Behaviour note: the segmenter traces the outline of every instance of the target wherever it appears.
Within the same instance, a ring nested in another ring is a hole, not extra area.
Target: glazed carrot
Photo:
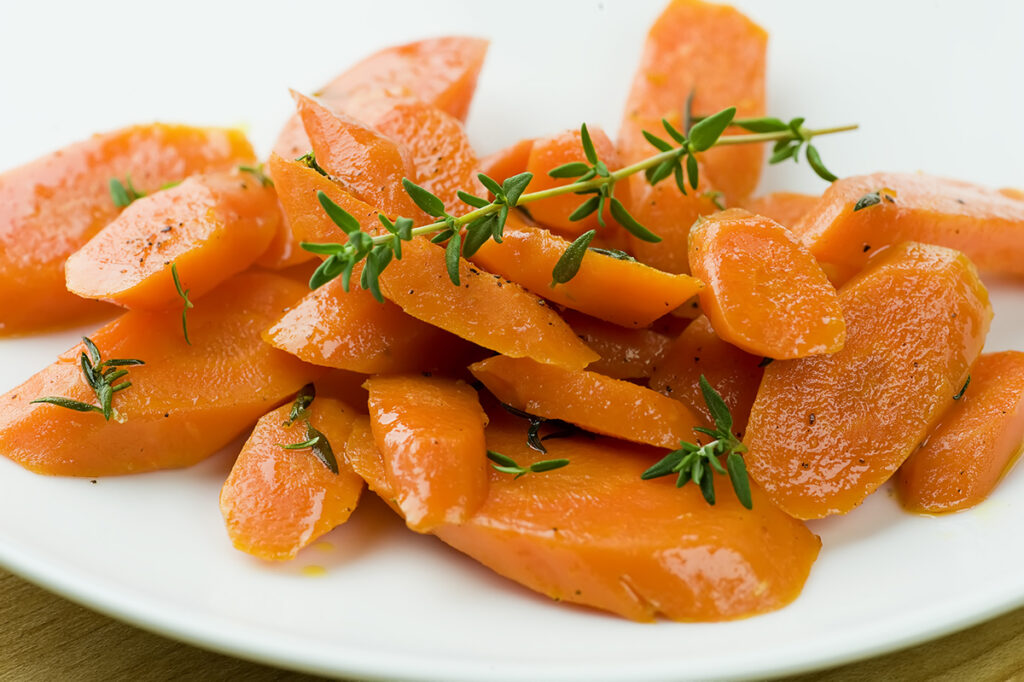
[[[531,226],[511,213],[500,244],[488,240],[471,259],[489,271],[503,276],[522,285],[528,290],[564,306],[622,326],[643,327],[676,308],[698,292],[702,284],[692,277],[662,272],[637,262],[590,251],[585,254],[576,276],[567,282],[552,287],[552,270],[571,243],[543,229]]]
[[[512,357],[524,357],[570,369],[581,369],[598,357],[544,301],[515,284],[481,270],[460,259],[459,272],[460,286],[453,286],[446,269],[444,249],[420,237],[403,244],[403,258],[391,263],[380,279],[383,294],[410,315],[481,346]]]
[[[500,150],[481,159],[479,163],[480,171],[494,179],[499,183],[512,176],[526,171],[527,165],[534,142],[534,138],[527,138],[519,141],[510,146]]]
[[[132,387],[114,394],[112,404],[116,414],[109,422],[96,412],[77,412],[51,404],[30,404],[36,397],[57,396],[94,404],[97,398],[84,379],[79,357],[84,347],[75,346],[52,364],[0,398],[0,453],[36,473],[73,476],[106,476],[188,466],[208,457],[252,425],[258,418],[316,376],[321,371],[263,343],[259,332],[303,295],[302,285],[271,274],[245,273],[230,280],[202,300],[187,315],[192,346],[183,339],[181,311],[150,312],[131,311],[90,335],[105,359],[141,359],[147,364],[128,368]]]
[[[588,371],[572,371],[523,359],[496,356],[470,365],[470,370],[500,401],[531,414],[550,419],[559,419],[596,433],[670,449],[678,448],[680,440],[693,438],[692,428],[701,425],[704,421],[681,403],[642,386]]]
[[[741,209],[729,209],[694,225],[689,236],[689,258],[693,275],[707,284],[699,295],[702,309],[718,335],[724,340],[752,354],[777,359],[788,359],[838,351],[845,341],[845,325],[835,290],[821,268],[803,245],[786,229],[771,219],[751,214]]]
[[[877,173],[872,175],[845,178],[834,183],[794,230],[818,260],[834,270],[834,281],[841,284],[862,268],[869,257],[885,246],[909,240],[935,244],[960,250],[968,256],[981,271],[1016,276],[1024,276],[1024,204],[1000,192],[963,182],[916,174]],[[857,202],[877,192],[880,199],[878,203],[856,210]]]
[[[742,207],[752,213],[770,218],[776,222],[791,229],[816,206],[820,198],[818,195],[814,195],[786,192],[776,192],[750,199],[744,202]]]
[[[1024,190],[1013,188],[1002,188],[998,190],[1001,195],[1008,197],[1012,199],[1020,200],[1024,200]]]
[[[534,175],[528,190],[534,192],[572,183],[574,178],[553,178],[547,173],[557,167],[574,162],[588,163],[582,147],[580,129],[571,129],[552,136],[535,140],[530,150],[526,170]],[[588,230],[601,228],[596,212],[579,221],[571,221],[569,217],[581,203],[580,196],[573,194],[566,194],[530,203],[529,209],[532,216],[539,222],[573,239]],[[588,131],[599,159],[613,172],[623,166],[615,147],[603,130],[595,126],[589,126]],[[630,202],[628,181],[615,185],[615,196],[628,206]],[[603,218],[608,226],[604,231],[610,230],[615,223],[606,207]]]
[[[365,374],[344,370],[330,370],[316,379],[315,384],[318,393],[344,402],[347,406],[357,408],[359,413],[364,414],[368,399],[368,393],[363,385],[367,378]],[[340,463],[343,447],[339,446],[335,453],[339,458]]]
[[[130,308],[157,310],[182,304],[173,280],[171,266],[175,267],[181,283],[193,299],[198,298],[232,275],[248,268],[265,249],[278,228],[280,214],[274,190],[249,173],[236,170],[191,177],[176,186],[137,200],[68,259],[65,270],[68,289],[79,296],[108,301]]]
[[[569,466],[542,474],[531,474],[518,479],[492,470],[487,501],[466,523],[442,525],[433,531],[440,539],[502,575],[548,597],[604,610],[638,621],[652,621],[659,615],[678,621],[710,621],[736,619],[781,608],[797,597],[819,550],[821,542],[801,524],[775,508],[761,491],[753,487],[753,510],[744,509],[725,485],[714,507],[707,505],[694,485],[677,490],[669,480],[642,481],[640,475],[661,453],[650,448],[616,441],[579,437],[547,441],[548,455],[531,451],[525,443],[522,422],[495,412],[487,432],[487,446],[525,465],[550,457],[570,459]],[[357,421],[345,452],[352,466],[385,501],[395,496],[383,474],[383,463],[367,427]]]
[[[152,123],[98,135],[0,175],[0,334],[21,333],[80,323],[112,311],[107,306],[75,296],[65,289],[64,261],[121,212],[110,196],[110,180],[129,181],[140,192],[148,193],[193,174],[221,170],[252,161],[254,151],[240,131]]]
[[[461,381],[416,375],[369,378],[365,385],[369,392],[370,421],[375,441],[382,455],[389,484],[395,492],[394,497],[409,527],[419,532],[427,532],[444,523],[462,524],[477,510],[487,496],[488,484],[488,464],[484,431],[487,420],[474,390]]]
[[[590,364],[587,369],[616,379],[632,379],[649,377],[655,365],[660,362],[672,342],[671,337],[650,329],[629,329],[572,311],[564,311],[563,318],[586,344],[600,355],[600,359]]]
[[[896,479],[901,502],[910,511],[930,513],[947,512],[969,508],[984,500],[1019,456],[1024,439],[1024,353],[1017,351],[981,355],[971,369],[971,380],[963,394],[945,414],[923,444],[903,464]]]
[[[317,397],[307,409],[308,420],[301,418],[289,422],[292,405],[286,404],[266,414],[259,420],[236,460],[220,494],[220,507],[229,536],[236,549],[266,560],[278,561],[294,558],[299,551],[326,533],[346,522],[358,502],[364,481],[341,461],[335,474],[309,448],[287,449],[281,446],[303,443],[310,439],[310,425],[318,432],[315,436],[326,442],[331,451],[341,452],[349,436],[354,416],[351,409],[342,402],[328,397]],[[317,447],[323,448],[325,443],[318,441]]]
[[[307,295],[290,309],[265,332],[264,337],[268,343],[309,363],[364,373],[392,373],[446,369],[463,366],[472,346],[458,337],[410,316],[390,301],[378,302],[371,293],[353,285],[349,292],[344,292],[341,279],[334,279]]]
[[[839,298],[848,331],[845,347],[835,354],[772,362],[767,368],[750,416],[746,442],[750,450],[746,458],[751,475],[780,507],[797,518],[816,518],[849,512],[894,473],[953,403],[983,345],[992,315],[988,295],[970,261],[963,254],[938,246],[908,243],[889,249],[840,291]]]
[[[763,373],[762,358],[751,355],[724,341],[715,333],[706,317],[701,316],[692,322],[678,337],[667,350],[663,359],[656,363],[648,384],[650,388],[680,401],[703,418],[705,426],[713,426],[713,418],[703,398],[699,385],[700,376],[705,376],[709,382],[721,395],[733,417],[733,431],[742,439],[751,408],[754,403]]]
[[[664,132],[660,122],[663,117],[679,129],[683,126],[683,112],[689,93],[693,94],[692,109],[694,115],[708,115],[735,105],[738,118],[763,116],[765,104],[765,62],[767,33],[733,7],[703,3],[698,0],[673,0],[650,29],[626,105],[619,140],[619,148],[627,164],[652,154],[653,147],[643,138],[642,131],[647,130],[659,136]],[[712,149],[701,155],[702,172],[716,189],[725,193],[729,203],[740,203],[756,189],[763,162],[763,149],[757,144]]]

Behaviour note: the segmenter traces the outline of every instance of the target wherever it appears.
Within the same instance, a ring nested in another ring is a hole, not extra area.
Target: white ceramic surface
[[[216,501],[232,453],[224,453],[190,470],[92,481],[37,477],[0,458],[0,564],[62,594],[126,620],[200,645],[267,662],[335,675],[445,680],[647,680],[765,676],[843,662],[923,640],[1024,604],[1023,471],[1014,471],[990,500],[971,511],[942,518],[905,516],[885,489],[847,517],[812,524],[825,546],[801,598],[781,612],[733,623],[641,625],[546,601],[485,571],[433,539],[409,534],[380,504],[369,500],[345,526],[286,566],[261,565],[229,547]],[[0,16],[0,168],[10,167],[94,132],[152,119],[246,125],[263,151],[290,110],[286,87],[312,90],[350,62],[379,47],[428,35],[457,32],[484,35],[494,40],[467,127],[480,152],[490,152],[514,140],[592,121],[614,131],[645,31],[661,3],[645,0],[476,2],[220,3],[188,1],[173,3],[2,3]],[[862,132],[819,142],[826,163],[839,174],[885,170],[925,170],[998,186],[1024,186],[1024,134],[1014,117],[1024,109],[1024,89],[1011,85],[1024,65],[1024,4],[1006,2],[802,2],[738,2],[770,31],[769,109],[782,117],[805,115],[813,126],[860,121]],[[0,390],[16,385],[75,341],[75,331],[0,343]],[[1024,289],[993,287],[997,315],[988,349],[1024,348]],[[803,163],[767,171],[762,189],[823,190]],[[319,578],[308,575],[310,565],[326,569]]]

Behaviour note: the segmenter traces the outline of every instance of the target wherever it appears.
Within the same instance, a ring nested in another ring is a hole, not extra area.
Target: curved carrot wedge
[[[738,118],[763,116],[765,104],[765,65],[767,33],[735,8],[692,0],[673,0],[651,27],[626,105],[618,146],[626,162],[634,162],[653,153],[654,148],[642,137],[644,129],[663,137],[662,117],[681,130],[683,124],[683,112],[688,95],[693,93],[692,110],[694,115],[709,115],[727,107],[736,106]],[[701,154],[702,170],[715,188],[725,193],[731,203],[742,202],[757,186],[763,162],[763,150],[759,144],[715,148]]]
[[[742,207],[752,213],[767,217],[784,226],[791,229],[799,223],[818,203],[821,196],[788,192],[775,192],[745,201]]]
[[[710,187],[702,173],[698,188],[684,196],[670,178],[654,186],[648,184],[642,174],[629,177],[631,203],[627,205],[634,218],[658,236],[662,241],[653,243],[628,235],[628,251],[642,263],[669,273],[689,274],[688,239],[690,228],[700,217],[712,215],[719,210],[713,200]]]
[[[845,325],[835,290],[822,269],[803,245],[784,228],[770,219],[753,215],[741,209],[729,209],[694,225],[690,232],[689,256],[692,274],[706,283],[699,296],[702,309],[718,335],[724,340],[752,354],[777,359],[788,359],[838,351],[845,341]]]
[[[681,403],[642,386],[588,371],[572,371],[523,359],[496,356],[470,365],[469,369],[499,400],[525,412],[549,419],[560,419],[593,432],[635,442],[673,449],[678,447],[680,440],[693,438],[693,427],[701,425],[704,421]]]
[[[0,453],[36,473],[73,476],[105,476],[189,466],[213,454],[254,423],[263,414],[314,378],[321,371],[263,343],[259,332],[302,296],[303,285],[268,273],[247,273],[234,277],[202,300],[187,315],[192,345],[185,345],[180,311],[151,312],[131,311],[90,335],[105,359],[128,358],[144,360],[146,365],[128,368],[132,387],[114,394],[115,418],[107,421],[97,412],[77,412],[50,404],[30,404],[33,399],[44,396],[60,396],[95,405],[96,396],[84,380],[79,358],[84,347],[78,345],[21,385],[0,397]]]
[[[465,357],[470,351],[471,345],[451,334],[408,315],[390,301],[378,302],[371,293],[354,285],[345,293],[340,278],[331,281],[306,295],[300,302],[286,312],[264,335],[268,343],[309,363],[364,373],[394,373],[452,368],[465,364]]]
[[[0,334],[23,333],[52,327],[73,325],[111,311],[107,306],[72,295],[65,289],[64,261],[121,212],[110,195],[110,180],[129,181],[138,191],[148,193],[193,174],[221,170],[252,161],[254,152],[242,133],[233,130],[154,124],[127,128],[95,136],[23,166],[0,174]]]
[[[649,378],[655,365],[659,364],[672,342],[671,337],[650,329],[630,329],[567,310],[563,315],[564,319],[587,345],[600,355],[600,359],[588,365],[588,370],[617,379]]]
[[[1019,455],[1024,441],[1024,353],[1015,350],[981,356],[971,368],[971,381],[964,393],[942,417],[940,423],[929,435],[925,443],[904,462],[896,479],[901,502],[910,511],[928,513],[950,512],[972,507],[985,499]]]
[[[879,173],[846,178],[833,183],[816,205],[794,229],[813,255],[834,273],[833,282],[842,283],[859,271],[871,256],[885,246],[911,240],[954,248],[966,254],[981,271],[1016,276],[1024,276],[1024,204],[1000,192],[967,183],[919,174]],[[855,210],[859,202],[873,200],[875,192],[880,199],[877,203]]]
[[[338,473],[333,472],[307,448],[292,450],[281,446],[306,442],[311,438],[309,426],[313,427],[333,451],[341,452],[349,436],[354,414],[342,401],[318,396],[308,408],[308,425],[305,419],[296,419],[288,425],[292,405],[286,404],[261,417],[237,458],[220,494],[220,507],[229,536],[236,549],[266,560],[278,561],[294,558],[299,551],[329,531],[346,522],[358,502],[364,482],[341,461]]]
[[[797,597],[820,548],[820,542],[804,525],[781,512],[753,485],[753,510],[743,509],[729,486],[721,486],[716,506],[707,506],[695,485],[677,489],[667,480],[642,481],[640,475],[661,453],[646,447],[605,439],[571,438],[548,441],[549,454],[532,452],[524,441],[522,423],[506,415],[494,414],[487,430],[487,446],[525,465],[547,458],[569,458],[570,464],[558,470],[518,478],[492,471],[487,501],[465,524],[446,524],[433,531],[441,540],[502,575],[548,597],[608,611],[633,620],[650,622],[660,615],[677,621],[717,621],[744,617],[781,608]],[[356,422],[345,453],[354,470],[387,502],[395,495],[383,474],[383,463],[366,425]]]
[[[512,357],[524,357],[570,369],[581,369],[598,357],[543,300],[524,290],[518,285],[478,269],[459,259],[460,286],[453,285],[447,274],[444,248],[418,237],[403,244],[403,258],[390,264],[379,279],[384,297],[399,305],[407,314],[484,347]]]
[[[953,403],[983,345],[992,315],[988,296],[972,264],[963,254],[938,246],[907,243],[890,249],[840,291],[839,299],[847,325],[847,342],[837,353],[771,363],[767,368],[747,426],[748,466],[751,475],[775,503],[795,517],[807,519],[848,512],[893,475]]]
[[[427,532],[444,523],[462,524],[477,510],[488,494],[488,466],[484,430],[487,420],[474,390],[463,382],[447,379],[408,375],[370,378],[365,385],[369,392],[370,420],[375,441],[382,455],[388,480],[395,492],[394,496],[408,527],[419,532]]]
[[[480,159],[479,165],[480,171],[497,181],[499,184],[508,178],[526,171],[530,155],[535,139],[529,138],[518,141],[512,145]]]
[[[501,244],[488,240],[471,259],[489,271],[515,281],[534,293],[567,307],[622,326],[644,327],[681,305],[701,289],[701,282],[691,277],[662,272],[639,263],[591,251],[585,253],[577,275],[567,282],[552,287],[552,270],[571,243],[543,229],[529,226],[522,220],[510,215]]]
[[[724,341],[715,333],[706,317],[702,316],[690,323],[666,351],[664,358],[657,362],[648,384],[650,388],[680,401],[703,418],[705,426],[712,427],[714,420],[704,400],[699,384],[700,376],[705,376],[709,382],[721,395],[733,417],[733,431],[742,439],[748,418],[756,397],[763,373],[763,359],[749,354]]]
[[[172,278],[171,265],[175,265],[182,285],[195,300],[232,275],[248,268],[265,249],[278,228],[280,214],[275,192],[249,173],[234,171],[192,177],[173,187],[136,201],[67,260],[65,271],[68,289],[80,296],[109,301],[126,307],[155,310],[181,305],[181,300]]]
[[[577,162],[588,163],[583,150],[580,129],[571,129],[550,137],[540,138],[533,142],[527,162],[526,170],[534,175],[528,190],[534,192],[568,184],[576,180],[570,178],[553,178],[547,173],[557,167],[569,163]],[[602,230],[596,212],[578,221],[572,221],[568,218],[580,205],[584,198],[574,194],[568,194],[532,202],[529,206],[530,213],[535,220],[572,238],[592,229],[608,232],[608,227]],[[612,172],[623,166],[616,148],[601,128],[594,126],[587,128],[598,156]],[[628,181],[615,184],[615,196],[628,206],[630,202]],[[606,207],[603,218],[610,227],[616,224]]]

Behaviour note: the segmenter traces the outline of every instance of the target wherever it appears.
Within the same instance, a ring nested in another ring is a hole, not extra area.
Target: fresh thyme
[[[599,225],[604,225],[604,208],[619,224],[637,238],[654,243],[661,238],[639,223],[614,194],[615,183],[642,171],[652,186],[672,175],[681,191],[695,190],[699,185],[697,154],[717,146],[776,142],[773,164],[794,156],[804,147],[811,167],[824,179],[836,179],[822,166],[817,150],[809,143],[814,137],[857,129],[856,125],[819,129],[807,129],[800,118],[785,123],[775,118],[735,119],[735,108],[729,108],[710,116],[685,122],[686,135],[663,119],[662,124],[672,143],[644,130],[645,137],[658,151],[654,156],[613,171],[599,158],[585,125],[581,127],[581,141],[586,162],[572,162],[549,171],[554,177],[575,178],[573,182],[530,193],[524,192],[532,179],[531,173],[518,174],[500,183],[482,173],[477,178],[494,198],[490,200],[461,191],[457,195],[471,210],[458,216],[448,213],[441,199],[408,179],[403,179],[404,189],[417,206],[437,220],[429,224],[415,227],[410,219],[399,217],[393,222],[381,213],[378,217],[386,233],[374,235],[362,230],[357,220],[321,192],[317,196],[327,215],[348,236],[345,243],[301,243],[304,249],[327,257],[309,280],[314,289],[341,275],[345,291],[349,290],[351,274],[358,263],[364,262],[359,284],[381,301],[378,278],[393,258],[401,259],[401,243],[420,235],[431,235],[434,243],[446,243],[446,269],[453,284],[460,284],[459,257],[470,257],[489,239],[499,243],[510,210],[532,202],[572,193],[587,197],[569,218],[578,221],[596,212]],[[552,271],[552,285],[568,282],[577,272],[594,233],[586,232],[568,247]],[[326,176],[311,152],[296,160]],[[724,129],[733,124],[755,132],[747,135],[723,136]]]
[[[333,473],[338,475],[339,469],[337,459],[326,436],[316,428],[312,426],[308,409],[315,398],[315,388],[313,384],[308,384],[300,390],[291,406],[288,419],[283,422],[286,427],[291,427],[295,421],[301,420],[305,423],[307,440],[291,444],[280,444],[281,448],[287,450],[302,450],[307,449]]]
[[[256,165],[241,165],[238,167],[239,171],[251,174],[258,180],[263,187],[273,187],[273,182],[269,176],[264,172],[264,164],[261,163]]]
[[[183,299],[182,326],[184,338],[187,344],[191,345],[188,329],[187,320],[187,311],[194,308],[194,304],[190,301],[189,296],[190,290],[183,289],[176,267],[176,263],[172,263],[171,270],[173,281],[178,295]]]
[[[562,420],[545,418],[526,412],[506,403],[500,403],[505,410],[513,415],[529,422],[526,444],[532,449],[543,454],[548,454],[543,441],[556,438],[562,438],[574,435],[581,431],[578,427]],[[540,429],[545,426],[551,426],[558,430],[541,437]]]
[[[495,451],[487,450],[487,456],[492,462],[492,467],[499,472],[509,474],[514,474],[514,480],[528,473],[541,473],[561,468],[566,466],[571,462],[564,458],[539,461],[532,464],[526,467],[521,466],[511,458]]]
[[[676,487],[681,487],[691,481],[698,485],[707,503],[715,505],[714,473],[728,474],[737,497],[741,504],[748,509],[753,508],[749,480],[742,455],[747,449],[732,431],[733,420],[729,410],[721,396],[710,384],[701,374],[700,386],[705,402],[713,417],[715,428],[695,427],[695,431],[713,438],[708,444],[681,442],[679,449],[671,452],[641,475],[646,480],[677,473]],[[721,465],[720,458],[725,455],[725,467]]]
[[[891,203],[895,203],[895,199],[887,188],[883,188],[869,193],[862,196],[854,205],[853,213],[881,203],[883,200]]]
[[[64,397],[50,396],[36,398],[30,403],[46,403],[81,412],[97,412],[103,415],[108,422],[114,414],[112,403],[113,397],[116,392],[126,389],[132,385],[129,381],[116,382],[126,376],[128,371],[120,368],[130,366],[145,365],[143,361],[135,359],[115,359],[101,360],[101,353],[91,339],[83,336],[83,342],[88,352],[81,352],[80,361],[81,369],[87,384],[93,389],[99,404],[95,405]]]
[[[138,199],[147,195],[136,189],[133,185],[130,174],[126,174],[124,184],[118,178],[110,178],[108,185],[110,194],[114,205],[118,208],[125,208]]]
[[[953,398],[953,400],[960,400],[965,393],[971,381],[971,375],[968,375],[967,379],[957,394]]]

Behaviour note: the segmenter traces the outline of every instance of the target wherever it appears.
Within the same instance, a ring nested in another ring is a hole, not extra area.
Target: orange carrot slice
[[[617,379],[648,378],[656,365],[660,363],[672,342],[671,337],[650,329],[630,329],[567,310],[562,317],[586,344],[600,355],[600,359],[590,364],[587,369]]]
[[[747,200],[742,207],[755,214],[767,217],[792,230],[818,203],[821,196],[788,192],[776,192]]]

